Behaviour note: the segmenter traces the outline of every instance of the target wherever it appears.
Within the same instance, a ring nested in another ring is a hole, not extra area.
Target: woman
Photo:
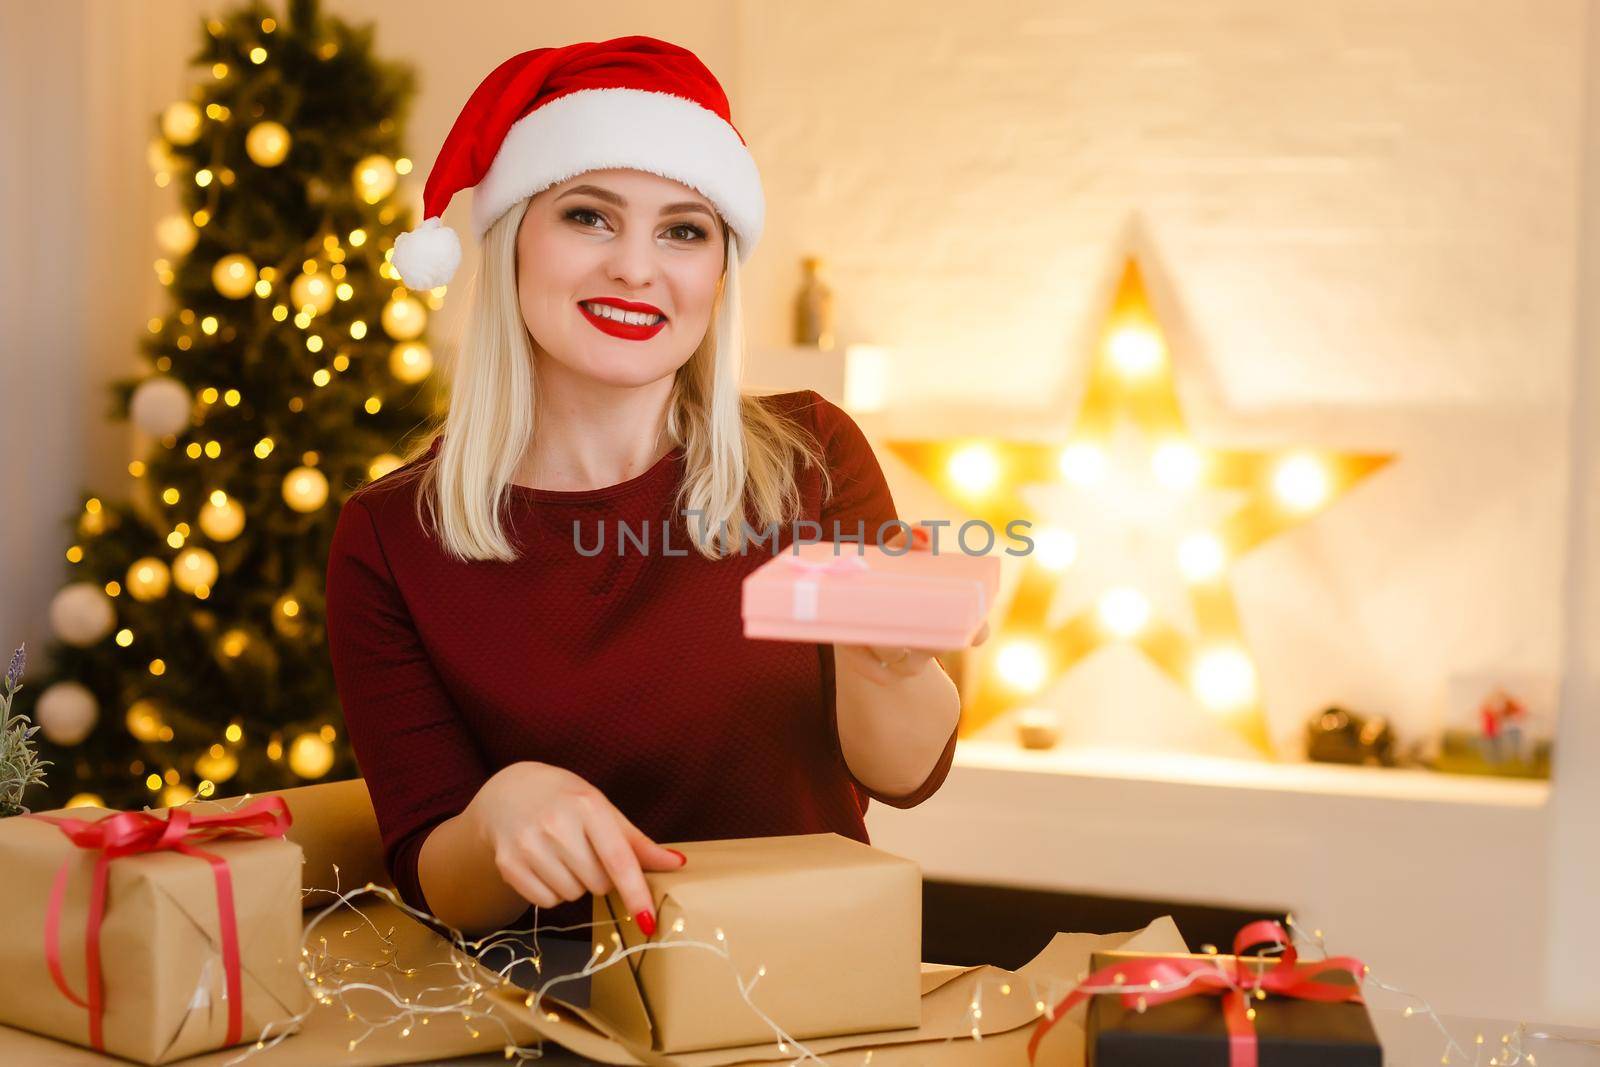
[[[525,52],[496,68],[469,100],[426,183],[423,226],[397,241],[394,263],[412,288],[444,284],[459,261],[459,246],[438,219],[451,194],[470,186],[481,249],[468,328],[444,421],[404,466],[351,495],[338,520],[327,572],[327,635],[348,734],[373,798],[390,870],[404,899],[463,931],[484,932],[519,922],[531,903],[540,926],[578,928],[591,920],[591,894],[615,890],[648,936],[656,918],[642,871],[676,869],[685,858],[656,842],[835,831],[865,842],[866,797],[909,808],[942,785],[953,755],[960,704],[954,685],[931,654],[917,650],[745,640],[740,629],[740,581],[779,547],[747,536],[776,528],[787,546],[796,518],[820,523],[820,538],[900,542],[906,531],[864,435],[844,411],[810,391],[759,399],[740,395],[740,269],[762,227],[761,185],[714,77],[690,52],[646,36]]]

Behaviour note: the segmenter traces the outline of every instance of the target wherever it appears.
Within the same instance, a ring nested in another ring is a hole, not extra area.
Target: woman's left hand
[[[836,644],[836,655],[842,654],[856,659],[863,664],[899,677],[909,677],[919,674],[937,653],[936,651],[899,646]],[[885,543],[886,547],[897,548],[906,542],[905,528],[897,526]],[[989,627],[986,621],[973,639],[973,647],[987,640]]]

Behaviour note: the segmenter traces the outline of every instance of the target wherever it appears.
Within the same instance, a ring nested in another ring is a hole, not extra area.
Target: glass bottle
[[[808,255],[801,260],[804,272],[803,282],[795,303],[795,343],[830,351],[834,346],[834,321],[833,292],[824,279],[822,258]]]

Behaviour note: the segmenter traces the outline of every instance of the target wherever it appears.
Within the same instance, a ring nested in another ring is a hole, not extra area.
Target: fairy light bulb
[[[1199,483],[1203,462],[1200,452],[1192,445],[1186,442],[1167,442],[1158,447],[1152,455],[1152,472],[1161,485],[1173,491],[1184,492],[1191,490]]]
[[[993,448],[983,444],[972,444],[959,449],[950,456],[947,465],[948,476],[959,491],[968,496],[982,496],[991,491],[1000,477],[1000,461]]]
[[[1226,561],[1226,552],[1219,538],[1211,532],[1201,531],[1189,535],[1180,542],[1178,549],[1178,559],[1179,567],[1185,578],[1192,582],[1210,581],[1221,574]]]
[[[1150,617],[1150,604],[1144,594],[1130,587],[1119,587],[1106,591],[1097,603],[1097,615],[1102,626],[1117,637],[1126,638],[1134,636],[1146,626]]]
[[[1141,327],[1123,327],[1112,333],[1107,343],[1107,353],[1115,370],[1124,378],[1135,379],[1146,377],[1161,367],[1164,355],[1164,345],[1160,337],[1151,330]]]
[[[1314,510],[1326,502],[1331,488],[1327,468],[1318,458],[1307,455],[1295,455],[1282,460],[1274,470],[1272,480],[1273,489],[1280,502],[1291,510],[1302,512]]]
[[[1049,662],[1044,649],[1038,641],[1022,638],[1006,640],[998,649],[995,658],[995,668],[1002,682],[1012,690],[1023,693],[1033,693],[1042,688],[1048,676]]]
[[[1056,526],[1047,526],[1034,533],[1034,545],[1033,558],[1043,568],[1054,573],[1059,573],[1069,569],[1078,557],[1079,545],[1076,536],[1069,531]]]
[[[1104,479],[1108,464],[1104,451],[1097,445],[1086,442],[1078,442],[1063,449],[1058,461],[1059,472],[1069,482],[1080,487],[1088,487],[1099,483]]]
[[[1252,702],[1256,694],[1256,675],[1249,657],[1237,648],[1221,648],[1204,652],[1196,658],[1191,680],[1194,691],[1202,704],[1213,711],[1223,712],[1235,710]]]

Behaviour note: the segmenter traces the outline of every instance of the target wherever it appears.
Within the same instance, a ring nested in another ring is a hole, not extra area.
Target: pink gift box
[[[813,642],[901,646],[932,650],[952,650],[969,646],[985,620],[999,585],[1000,560],[997,555],[971,555],[958,551],[914,549],[896,554],[870,544],[818,542],[793,544],[746,576],[742,588],[742,613],[745,637]]]

